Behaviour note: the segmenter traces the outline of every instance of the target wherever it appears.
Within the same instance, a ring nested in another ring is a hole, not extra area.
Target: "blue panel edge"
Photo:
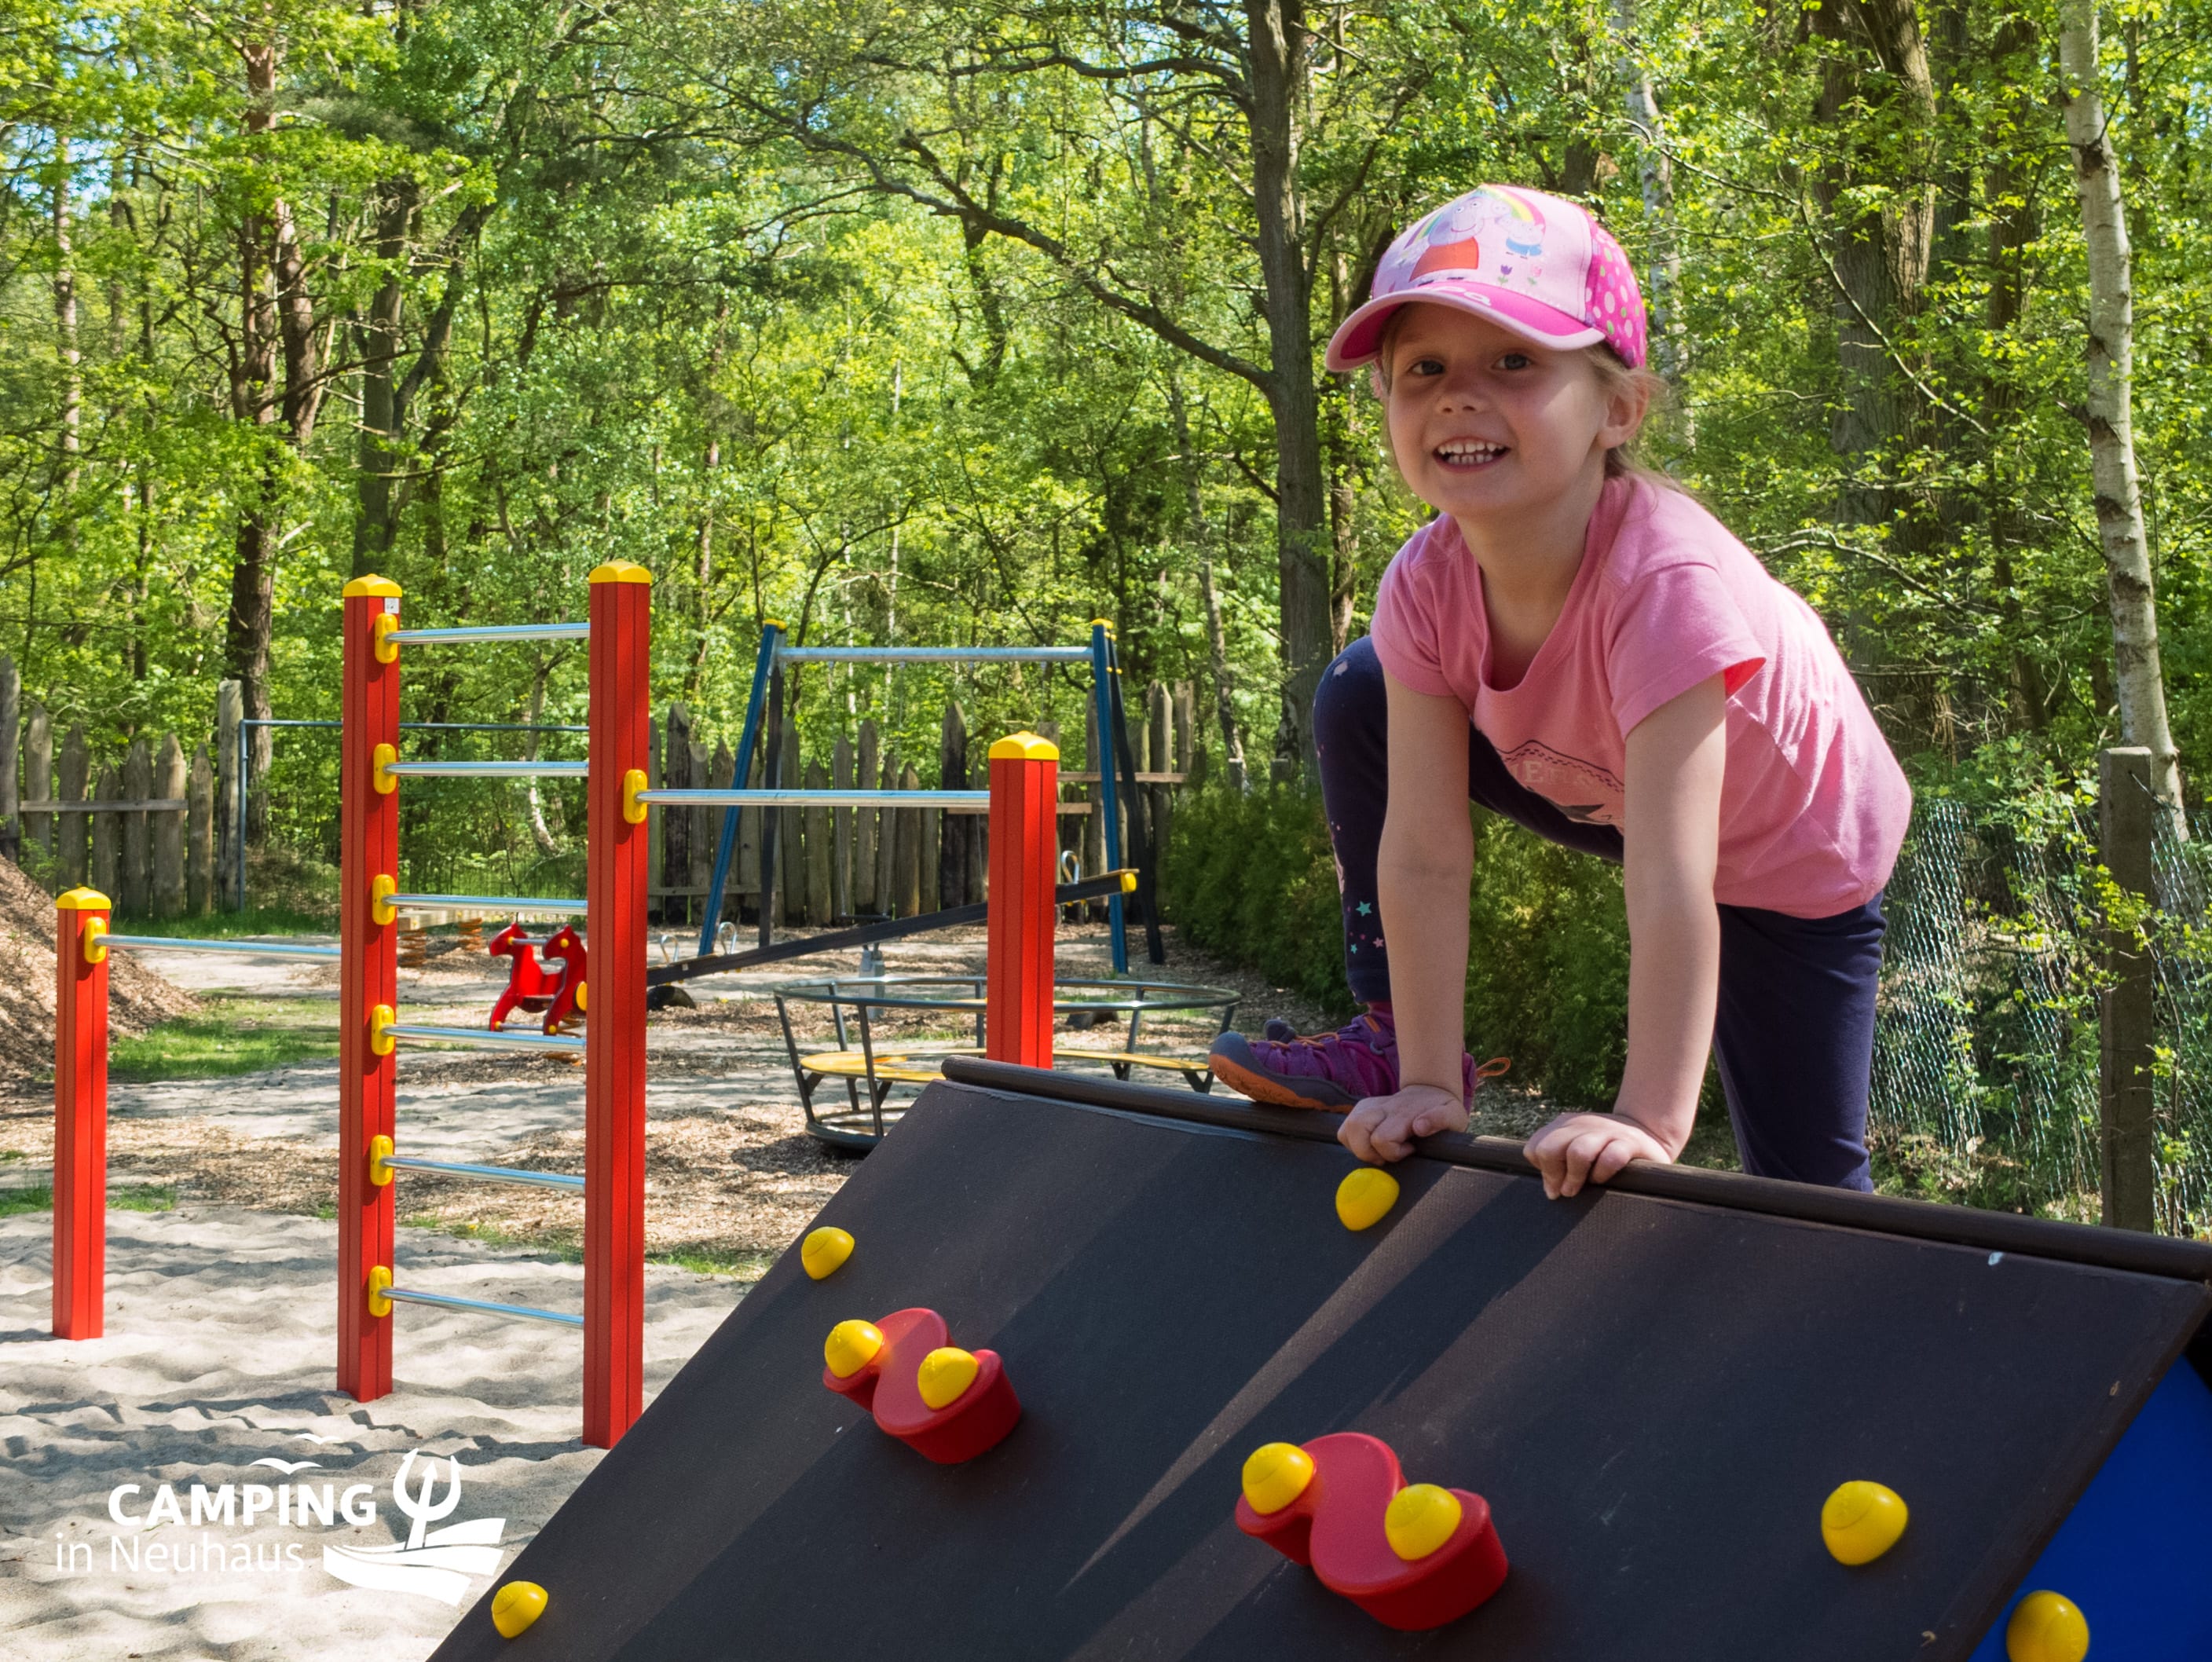
[[[2014,1608],[2029,1592],[2057,1592],[2081,1608],[2090,1629],[2090,1662],[2203,1662],[2212,1652],[2212,1391],[2187,1359],[2170,1368],[2038,1561],[2015,1589],[1996,1624],[1972,1654],[1971,1662],[2008,1662],[2003,1632]]]

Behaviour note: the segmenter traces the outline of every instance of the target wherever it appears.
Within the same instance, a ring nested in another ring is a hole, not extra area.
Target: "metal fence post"
[[[986,1055],[992,1059],[1048,1069],[1053,1065],[1054,942],[1059,749],[1034,733],[1020,732],[995,742],[988,749],[989,821]]]
[[[638,564],[613,561],[590,573],[590,769],[587,784],[587,925],[592,961],[586,1012],[586,1134],[583,1441],[611,1447],[641,1412],[646,1124],[645,1044],[648,813],[635,795],[645,786],[649,751],[651,573]]]
[[[395,1060],[390,1039],[378,1042],[372,1030],[379,1007],[397,1007],[397,919],[373,886],[379,876],[398,881],[398,781],[381,773],[380,761],[397,759],[399,737],[399,648],[383,637],[398,627],[402,590],[389,579],[370,574],[349,581],[343,589],[341,760],[340,1030],[337,1313],[337,1388],[364,1402],[379,1398],[392,1388],[392,1320],[388,1302],[380,1315],[371,1311],[371,1271],[389,1271],[393,1258],[395,1208],[392,1185],[372,1180],[371,1138],[395,1135]],[[241,816],[248,784],[244,773],[252,747],[242,739],[238,747]],[[244,822],[240,817],[238,844],[242,861]]]
[[[104,1256],[108,1010],[107,949],[99,940],[106,931],[112,911],[107,895],[81,886],[58,896],[55,1110],[55,1142],[53,1164],[52,1331],[57,1337],[75,1340],[100,1337],[104,1330]]]
[[[2100,998],[2101,1186],[2103,1222],[2108,1226],[2148,1231],[2156,1227],[2155,1046],[2154,966],[2148,952],[2139,949],[2134,930],[2107,925],[2106,968],[2112,982]],[[2152,757],[2147,747],[2106,749],[2099,756],[2101,861],[2119,889],[2155,904],[2156,889],[2153,848],[2153,816],[2160,809],[2152,792]]]

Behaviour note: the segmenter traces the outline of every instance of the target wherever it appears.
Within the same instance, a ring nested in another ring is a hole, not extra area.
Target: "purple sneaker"
[[[1300,1037],[1279,1018],[1269,1020],[1264,1039],[1251,1040],[1234,1032],[1220,1034],[1213,1042],[1210,1059],[1214,1075],[1253,1100],[1277,1106],[1347,1111],[1363,1098],[1389,1095],[1398,1089],[1399,1068],[1394,1023],[1388,1008],[1371,1008],[1334,1033]],[[1510,1064],[1501,1058],[1478,1065],[1471,1055],[1462,1055],[1463,1089],[1470,1104],[1480,1081],[1504,1073]]]

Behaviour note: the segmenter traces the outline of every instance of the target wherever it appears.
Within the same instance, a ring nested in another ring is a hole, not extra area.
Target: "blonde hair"
[[[1607,452],[1603,464],[1607,478],[1637,476],[1674,488],[1679,488],[1669,476],[1643,464],[1638,452],[1644,425],[1672,403],[1673,389],[1665,378],[1648,368],[1630,366],[1606,343],[1598,343],[1580,349],[1607,398],[1642,397],[1645,414],[1637,433]],[[1387,319],[1378,340],[1378,355],[1371,366],[1372,385],[1378,397],[1387,396],[1391,385],[1390,354],[1395,336],[1412,307],[1401,306]]]

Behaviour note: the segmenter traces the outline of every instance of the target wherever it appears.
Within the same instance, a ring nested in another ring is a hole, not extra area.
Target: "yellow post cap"
[[[1401,1190],[1396,1179],[1377,1167],[1362,1166],[1347,1174],[1337,1189],[1335,1202],[1337,1214],[1346,1229],[1357,1232],[1370,1228],[1391,1211]]]
[[[490,1612],[495,1628],[503,1638],[513,1640],[526,1629],[544,1613],[549,1598],[545,1588],[533,1582],[519,1580],[502,1585],[494,1595]]]
[[[818,1282],[836,1271],[849,1259],[856,1242],[849,1232],[833,1226],[824,1226],[810,1232],[802,1244],[800,1255],[802,1266],[809,1277]]]
[[[787,624],[779,618],[770,617],[763,620],[761,627],[764,629],[772,628],[781,631],[787,631],[788,628]]]
[[[824,1344],[825,1362],[830,1372],[840,1380],[852,1377],[875,1358],[886,1343],[882,1334],[871,1322],[852,1319],[838,1323],[831,1331]]]
[[[1134,870],[1126,870],[1119,873],[1121,890],[1124,894],[1133,894],[1138,887],[1138,876]]]
[[[648,569],[635,562],[623,560],[617,560],[603,563],[590,573],[587,579],[590,584],[613,583],[651,585],[653,577]]]
[[[1905,1502],[1895,1492],[1881,1484],[1863,1480],[1844,1483],[1832,1493],[1823,1506],[1820,1520],[1821,1536],[1831,1554],[1842,1564],[1856,1566],[1871,1562],[1891,1549],[1905,1532],[1909,1514]]]
[[[368,1313],[374,1318],[381,1319],[389,1317],[392,1313],[393,1303],[387,1293],[393,1283],[392,1273],[389,1266],[377,1265],[370,1268],[367,1277],[366,1294]]]
[[[58,911],[112,910],[112,902],[108,897],[96,889],[84,886],[78,886],[64,891],[57,896],[54,904]]]
[[[1102,617],[1097,617],[1090,621],[1093,628],[1103,628],[1110,634],[1115,633],[1115,626],[1112,620]]]
[[[1001,738],[990,745],[988,755],[989,760],[1059,761],[1060,753],[1057,745],[1032,732],[1023,731]]]
[[[932,1350],[923,1360],[917,1373],[917,1386],[925,1404],[933,1410],[944,1410],[956,1401],[968,1390],[979,1372],[980,1363],[974,1355],[960,1348],[948,1346]]]
[[[1243,1496],[1255,1511],[1265,1516],[1278,1513],[1299,1497],[1310,1484],[1315,1474],[1315,1463],[1304,1448],[1288,1442],[1273,1442],[1262,1446],[1248,1457],[1241,1472]]]
[[[2015,1608],[2006,1629],[2006,1652],[2010,1662],[2083,1662],[2089,1650],[2090,1635],[2084,1614],[2070,1601],[2057,1592],[2045,1590],[2030,1592]]]
[[[1387,1507],[1383,1524],[1386,1538],[1395,1555],[1411,1562],[1426,1557],[1445,1545],[1458,1530],[1463,1517],[1462,1502],[1446,1488],[1421,1483],[1401,1489]]]
[[[349,598],[364,597],[401,597],[404,591],[396,582],[377,574],[368,573],[346,582],[343,591],[343,597]]]
[[[396,1153],[393,1139],[389,1136],[379,1134],[370,1137],[368,1148],[370,1182],[376,1186],[387,1186],[393,1180],[394,1171],[386,1162]]]

